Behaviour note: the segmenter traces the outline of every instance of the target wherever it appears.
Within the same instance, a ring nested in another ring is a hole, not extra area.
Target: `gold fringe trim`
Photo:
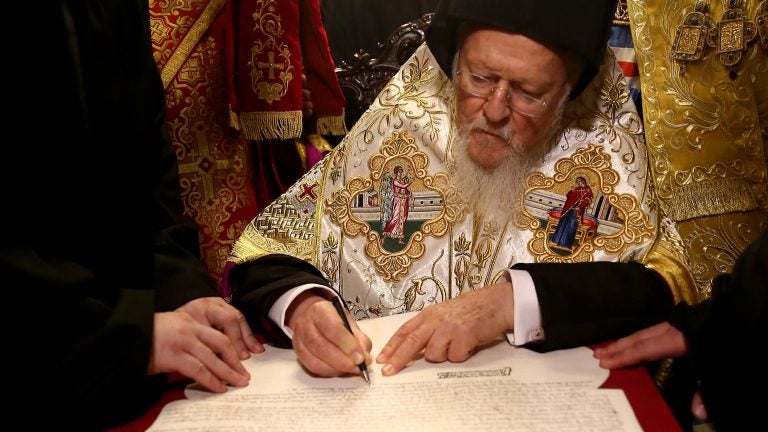
[[[674,190],[671,198],[666,201],[669,207],[668,214],[670,218],[677,222],[704,216],[713,216],[727,213],[748,211],[756,209],[758,205],[754,192],[749,184],[744,178],[729,179],[703,182],[681,187]]]
[[[321,135],[334,135],[339,136],[347,134],[347,129],[345,123],[344,110],[340,116],[319,117],[317,120],[317,133]]]
[[[229,122],[229,126],[235,130],[240,131],[241,129],[239,120],[237,114],[233,109],[230,103],[228,106]]]
[[[256,140],[273,139],[284,140],[302,137],[302,111],[284,111],[282,112],[240,112],[239,117],[240,129],[245,139]]]
[[[227,1],[224,0],[211,0],[179,44],[161,71],[161,78],[164,88],[167,88],[182,66],[202,37],[207,31],[214,19],[218,14]]]

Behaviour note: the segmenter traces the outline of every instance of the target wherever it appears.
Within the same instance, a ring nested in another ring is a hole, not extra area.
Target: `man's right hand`
[[[293,330],[294,334],[292,339],[293,347],[300,361],[309,372],[324,377],[331,377],[349,374],[359,374],[358,364],[364,361],[370,365],[372,344],[370,339],[361,331],[352,317],[347,316],[354,335],[347,330],[332,303],[324,298],[316,295],[308,291],[298,296],[292,303],[286,317],[288,326]]]
[[[153,347],[148,370],[149,375],[164,372],[178,372],[185,376],[193,379],[211,391],[219,393],[225,392],[227,384],[240,387],[248,385],[250,376],[242,364],[236,350],[229,337],[220,331],[199,322],[186,312],[180,311],[158,313],[154,314],[154,328]]]
[[[684,335],[668,322],[663,322],[638,331],[629,336],[620,339],[605,347],[596,349],[593,356],[598,359],[600,367],[607,369],[614,369],[637,364],[646,361],[652,361],[671,356],[676,357],[682,356],[688,352],[688,346]]]
[[[598,359],[600,367],[608,369],[615,369],[638,364],[647,361],[653,361],[668,357],[679,357],[688,353],[689,349],[687,340],[682,332],[668,322],[663,322],[635,332],[629,336],[620,339],[603,348],[596,349],[593,356]],[[708,415],[703,400],[698,389],[693,397],[691,404],[691,413],[700,420],[707,421]]]

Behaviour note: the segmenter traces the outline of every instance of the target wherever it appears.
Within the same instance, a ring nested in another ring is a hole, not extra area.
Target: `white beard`
[[[522,207],[527,176],[540,166],[545,155],[549,152],[560,133],[560,121],[562,117],[561,110],[547,129],[549,133],[541,139],[541,144],[537,145],[527,154],[521,156],[512,152],[511,147],[506,157],[496,169],[486,170],[475,163],[468,154],[469,131],[476,126],[486,130],[494,130],[481,118],[460,132],[456,138],[453,149],[455,169],[451,179],[452,184],[458,189],[463,201],[471,212],[484,215],[488,219],[504,223]],[[512,137],[508,132],[497,131],[500,136]]]

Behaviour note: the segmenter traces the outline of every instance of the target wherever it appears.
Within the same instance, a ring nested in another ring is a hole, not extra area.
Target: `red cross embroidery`
[[[299,201],[304,201],[308,197],[312,201],[316,201],[316,195],[314,189],[319,185],[316,182],[311,184],[302,184],[303,191],[298,197]]]

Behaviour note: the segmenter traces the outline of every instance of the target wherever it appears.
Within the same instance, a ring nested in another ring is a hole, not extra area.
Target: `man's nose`
[[[511,112],[509,105],[509,99],[508,89],[501,87],[495,88],[487,99],[484,105],[484,110],[487,120],[494,123],[503,121],[510,116]]]

